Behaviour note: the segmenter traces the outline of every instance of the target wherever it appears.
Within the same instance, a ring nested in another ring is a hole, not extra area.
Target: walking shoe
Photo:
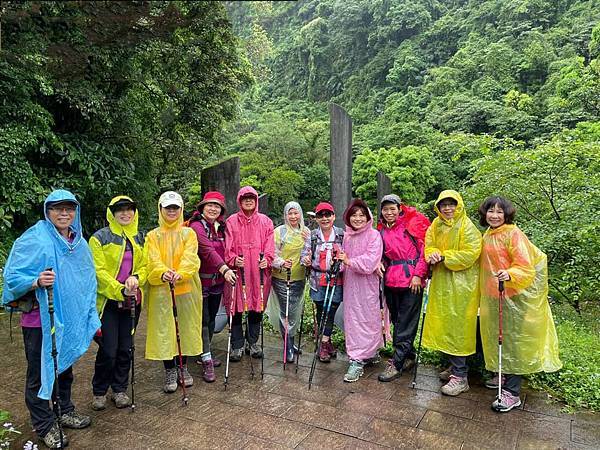
[[[491,406],[492,410],[499,412],[508,412],[513,409],[518,407],[521,405],[521,401],[519,397],[514,395],[510,392],[506,390],[502,389],[500,401],[499,399],[494,400]]]
[[[364,366],[371,367],[376,365],[381,362],[381,358],[379,354],[376,354],[374,357],[366,359],[364,362]]]
[[[451,374],[448,383],[441,387],[441,393],[445,395],[452,396],[457,396],[461,393],[469,391],[469,386],[468,382],[467,377],[459,377]]]
[[[452,376],[452,366],[449,366],[448,368],[439,373],[439,379],[442,381],[448,382],[450,379],[451,374]]]
[[[408,357],[406,358],[405,358],[402,369],[402,372],[407,372],[414,368],[416,364],[416,359],[413,359]]]
[[[217,358],[212,357],[214,358],[212,358],[213,367],[216,368],[220,367],[222,365],[222,361]]]
[[[129,397],[126,392],[121,392],[115,393],[113,392],[111,399],[115,404],[116,408],[120,409],[123,408],[127,407],[131,405],[131,401]]]
[[[82,429],[88,427],[91,423],[91,418],[88,416],[79,413],[74,410],[61,416],[61,423],[63,427],[74,429]]]
[[[104,410],[106,407],[106,395],[97,395],[99,396],[94,395],[92,401],[91,408],[96,411]]]
[[[233,349],[231,350],[229,358],[230,362],[240,362],[242,358],[244,351],[243,347],[238,349]]]
[[[499,378],[498,373],[495,373],[493,377],[485,382],[485,387],[491,389],[498,389]],[[502,376],[502,382],[504,385],[505,381],[505,377],[503,376]]]
[[[47,447],[52,449],[61,448],[60,443],[60,431],[57,423],[54,423],[50,430],[42,437],[39,437],[42,441]],[[63,431],[63,447],[68,446],[69,441],[65,433]]]
[[[205,382],[210,383],[214,382],[216,379],[214,368],[214,360],[210,359],[209,360],[203,361],[202,360],[203,372],[202,376]]]
[[[194,381],[193,378],[190,373],[189,373],[187,364],[185,365],[183,365],[183,378],[185,385],[185,387],[189,387],[193,386]]]
[[[246,352],[246,354],[250,354],[251,358],[259,359],[263,357],[263,353],[259,344],[255,342],[251,344],[247,343]]]
[[[347,372],[344,377],[344,382],[353,382],[358,381],[360,377],[364,374],[363,363],[355,361],[351,361]]]
[[[178,378],[177,368],[171,368],[165,370],[165,383],[163,389],[165,393],[172,393],[177,390]]]
[[[318,357],[321,362],[325,363],[329,363],[331,359],[331,355],[329,351],[329,347],[330,341],[326,341],[328,342],[321,342],[320,351],[319,349]]]
[[[397,369],[393,359],[389,359],[386,367],[384,371],[378,375],[378,380],[382,382],[389,382],[400,377],[402,375],[402,371]]]

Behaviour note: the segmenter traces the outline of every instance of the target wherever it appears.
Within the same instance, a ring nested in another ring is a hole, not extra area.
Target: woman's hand
[[[171,283],[174,283],[182,279],[182,276],[175,271],[174,270],[170,270],[164,273],[163,273],[162,277],[163,281]]]
[[[124,286],[126,291],[131,293],[135,293],[137,290],[139,286],[139,282],[136,276],[129,276],[125,281]]]
[[[379,278],[383,278],[385,271],[385,267],[383,263],[381,262],[380,262],[376,270],[376,273]]]
[[[425,260],[430,264],[436,264],[442,261],[443,259],[443,257],[439,251],[438,251],[431,253],[427,259]]]
[[[239,268],[243,268],[244,266],[244,257],[242,256],[237,256],[235,259],[235,266]]]
[[[291,259],[288,259],[283,263],[282,268],[287,269],[291,269],[293,263]]]
[[[344,251],[340,251],[337,255],[336,259],[340,260],[343,264],[348,265],[349,265],[350,258],[347,255]]]
[[[265,257],[259,261],[259,269],[266,269],[268,267],[268,263]]]
[[[55,273],[51,270],[45,270],[40,273],[37,280],[37,286],[40,287],[45,287],[45,288],[53,286],[55,279]]]
[[[413,276],[413,277],[410,284],[410,289],[413,294],[416,294],[420,292],[422,288],[422,284],[421,278],[417,276]]]
[[[311,231],[309,229],[305,228],[302,231],[302,236],[305,240],[306,239],[311,236]]]
[[[304,266],[311,266],[312,260],[310,252],[309,254],[302,259],[302,261],[301,261]]]
[[[230,283],[232,286],[236,284],[237,280],[237,278],[233,270],[229,269],[225,271],[223,275],[226,282]]]
[[[496,276],[498,277],[499,281],[509,281],[511,278],[509,273],[505,270],[499,270]]]

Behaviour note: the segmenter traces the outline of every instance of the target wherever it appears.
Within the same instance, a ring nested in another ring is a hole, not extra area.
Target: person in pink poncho
[[[343,297],[344,305],[344,320],[346,343],[346,350],[350,360],[350,364],[347,372],[344,377],[344,381],[349,382],[358,381],[364,372],[364,364],[377,357],[378,349],[383,346],[379,300],[379,279],[377,272],[382,255],[383,247],[380,233],[373,228],[373,217],[367,205],[363,200],[355,198],[344,213],[344,221],[346,225],[342,252],[339,256],[345,272]]]
[[[229,283],[225,283],[224,302],[228,315],[233,307],[232,336],[230,361],[237,362],[241,360],[243,353],[245,340],[248,353],[254,358],[262,358],[262,351],[257,342],[260,334],[260,326],[271,287],[271,267],[274,257],[273,221],[265,215],[258,212],[258,195],[255,189],[249,186],[245,186],[238,191],[237,202],[240,210],[226,219],[225,252],[225,261],[229,267],[237,267],[237,282],[235,286],[235,298],[231,298],[233,290]],[[244,339],[242,320],[242,314],[248,310],[248,328]],[[264,289],[262,297],[265,303],[261,304],[260,280],[260,269],[264,269]],[[244,272],[246,297],[244,300],[241,272]]]

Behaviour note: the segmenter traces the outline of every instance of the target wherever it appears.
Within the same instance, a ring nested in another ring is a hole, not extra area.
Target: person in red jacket
[[[198,241],[198,253],[201,263],[199,272],[203,293],[202,326],[203,349],[197,363],[202,365],[203,371],[203,379],[207,382],[214,382],[216,378],[214,368],[220,366],[221,362],[212,355],[210,345],[215,328],[215,319],[220,306],[225,282],[232,284],[236,283],[236,276],[234,272],[224,261],[225,247],[225,229],[224,216],[226,211],[224,195],[217,191],[210,191],[205,194],[189,221],[189,226],[195,231]]]
[[[430,224],[429,220],[414,208],[403,204],[397,195],[391,194],[383,197],[380,206],[380,217],[378,225],[384,244],[383,262],[384,292],[394,330],[393,335],[394,354],[383,373],[378,375],[378,381],[389,382],[401,376],[403,370],[407,371],[414,366],[415,354],[413,343],[417,332],[422,300],[424,282],[427,275],[427,264],[424,258],[424,240],[426,231]]]

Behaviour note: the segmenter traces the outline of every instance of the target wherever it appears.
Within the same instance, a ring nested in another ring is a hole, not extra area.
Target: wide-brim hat
[[[113,214],[120,209],[126,207],[128,207],[133,210],[137,210],[137,206],[135,202],[131,200],[126,198],[121,198],[123,199],[120,199],[116,202],[110,205],[109,204],[109,208]]]
[[[210,191],[206,192],[202,200],[198,203],[197,208],[198,212],[202,212],[204,205],[208,203],[215,203],[221,206],[222,210],[222,214],[224,214],[226,210],[225,197],[220,192],[216,191]]]

